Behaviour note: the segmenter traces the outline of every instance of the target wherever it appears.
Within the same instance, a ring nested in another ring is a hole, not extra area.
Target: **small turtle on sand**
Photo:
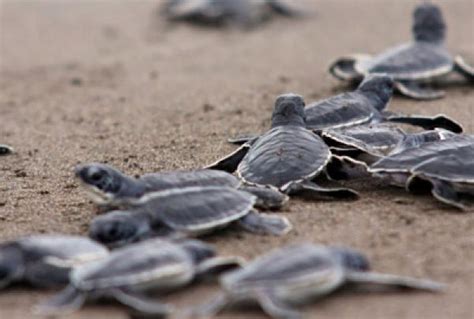
[[[433,281],[395,275],[370,272],[369,262],[365,256],[350,248],[320,246],[309,244],[294,244],[274,251],[246,264],[243,268],[232,271],[221,276],[220,282],[224,292],[209,303],[194,309],[194,315],[208,318],[220,311],[230,303],[257,302],[266,313],[272,318],[291,319],[302,318],[302,313],[296,308],[329,294],[349,284],[354,285],[358,288],[404,288],[431,291],[436,292],[442,289],[442,285]]]
[[[38,310],[43,313],[52,313],[77,310],[88,300],[103,298],[115,299],[124,305],[141,312],[159,315],[166,315],[172,312],[172,307],[148,298],[143,294],[149,291],[160,291],[164,292],[179,289],[189,284],[198,277],[211,274],[215,275],[222,272],[239,266],[241,262],[239,258],[227,257],[215,257],[216,253],[212,247],[202,242],[195,240],[188,240],[176,243],[159,239],[154,239],[112,251],[107,258],[75,267],[70,274],[70,285],[57,295],[45,303],[39,305]]]
[[[38,287],[48,287],[61,285],[65,285],[69,283],[69,274],[71,267],[93,260],[103,258],[108,255],[108,251],[104,246],[85,237],[62,235],[33,235],[15,240],[0,243],[0,289],[16,282],[26,283]]]
[[[444,45],[446,27],[441,11],[436,5],[429,3],[423,3],[417,7],[414,13],[414,21],[413,28],[414,42],[388,49],[375,57],[357,54],[340,58],[330,66],[330,72],[339,79],[357,82],[362,80],[365,75],[373,73],[385,73],[394,77],[396,89],[403,95],[416,99],[436,99],[444,96],[444,92],[422,87],[423,83],[444,76],[453,71],[459,72],[471,81],[474,81],[474,68],[468,65],[461,56],[452,57]]]
[[[257,196],[256,207],[262,209],[277,209],[282,207],[288,200],[288,196],[270,188],[259,187],[255,187],[244,185],[234,176],[226,172],[206,169],[198,170],[161,172],[157,173],[146,174],[138,178],[131,177],[108,165],[96,163],[85,164],[76,167],[75,174],[95,202],[99,205],[113,207],[119,207],[133,205],[139,202],[144,195],[154,192],[178,188],[182,188],[194,186],[221,186],[237,188]]]
[[[171,21],[186,21],[202,25],[222,26],[230,24],[248,28],[256,26],[264,21],[269,19],[274,13],[286,17],[295,17],[303,15],[299,11],[288,6],[280,0],[184,0],[168,0],[163,7],[163,14]]]
[[[392,184],[403,187],[412,192],[419,193],[428,191],[437,199],[447,204],[463,209],[467,209],[469,204],[474,203],[474,167],[473,163],[474,153],[474,135],[455,135],[448,139],[426,143],[416,147],[408,148],[377,161],[370,167],[369,171],[376,175],[389,180]]]
[[[320,134],[324,130],[345,128],[363,125],[374,124],[384,122],[407,124],[421,127],[427,130],[431,130],[437,128],[448,130],[460,134],[463,130],[462,126],[445,115],[439,114],[431,117],[419,115],[409,115],[397,114],[386,110],[393,93],[393,81],[390,76],[379,74],[369,74],[362,82],[355,91],[332,96],[326,99],[314,102],[306,106],[304,110],[306,118],[306,128],[312,130],[316,133]],[[228,141],[234,144],[243,144],[256,136],[242,136]]]
[[[13,153],[13,148],[8,145],[4,144],[0,144],[0,156],[7,155]]]
[[[228,187],[189,187],[178,189],[171,189],[146,195],[146,200],[133,210],[125,211],[113,211],[95,218],[90,225],[89,232],[90,237],[109,246],[119,246],[153,236],[179,237],[184,236],[198,236],[227,226],[233,222],[248,231],[256,233],[282,235],[291,230],[291,225],[286,218],[278,216],[257,213],[253,208],[256,197],[250,194]]]

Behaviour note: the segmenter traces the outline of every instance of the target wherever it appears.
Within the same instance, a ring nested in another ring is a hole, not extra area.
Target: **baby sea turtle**
[[[306,128],[304,108],[305,104],[301,96],[293,94],[280,95],[276,100],[272,118],[272,125],[270,130],[261,136],[246,143],[234,152],[208,167],[229,172],[237,171],[238,177],[245,183],[251,185],[267,185],[275,187],[286,194],[293,195],[299,194],[307,196],[342,198],[358,198],[357,192],[344,188],[324,188],[311,181],[323,172],[325,168],[331,160],[332,155],[328,147],[321,138]]]
[[[216,229],[223,228],[232,223],[236,223],[244,229],[251,232],[267,234],[282,235],[286,233],[291,229],[291,225],[287,219],[282,217],[257,213],[253,208],[256,197],[250,194],[228,187],[189,187],[178,189],[171,189],[146,195],[146,200],[133,210],[125,211],[114,211],[95,218],[90,225],[89,234],[91,238],[110,246],[119,246],[153,236],[164,236],[179,237],[180,235],[195,236],[211,232]]]
[[[38,287],[48,287],[60,285],[64,285],[69,283],[69,274],[71,267],[93,260],[103,258],[108,255],[108,251],[104,246],[85,237],[62,235],[33,235],[15,240],[0,243],[0,289],[16,282],[26,283]]]
[[[0,156],[7,155],[13,153],[13,148],[11,146],[4,144],[0,144]]]
[[[474,155],[474,135],[457,135],[448,139],[424,144],[417,147],[410,148],[383,158],[372,165],[368,171],[388,180],[395,185],[405,187],[409,190],[417,193],[429,190],[438,200],[462,209],[467,209],[465,201],[474,199],[474,183],[472,167]]]
[[[257,196],[256,207],[262,209],[277,209],[282,207],[288,200],[288,196],[270,188],[259,187],[255,187],[244,185],[234,176],[226,172],[206,169],[185,171],[175,171],[146,174],[138,178],[128,176],[121,172],[117,169],[105,164],[93,163],[78,166],[75,171],[75,175],[79,179],[94,201],[99,205],[113,207],[119,207],[132,205],[138,203],[145,194],[176,188],[181,188],[195,186],[223,186],[237,188]]]
[[[187,21],[197,24],[206,25],[221,26],[229,24],[244,27],[253,27],[268,19],[274,14],[276,14],[287,17],[301,16],[300,12],[288,6],[281,1],[277,0],[181,0],[168,0],[163,7],[163,13],[170,21]]]
[[[444,45],[446,27],[441,11],[436,5],[429,3],[424,3],[416,7],[414,14],[413,34],[414,42],[391,48],[374,57],[366,55],[353,55],[340,58],[330,66],[330,72],[339,79],[359,82],[366,74],[377,73],[385,73],[393,77],[395,81],[395,86],[401,94],[416,99],[435,99],[444,96],[444,92],[422,87],[422,83],[444,76],[453,71],[459,72],[471,81],[474,81],[474,68],[468,65],[461,56],[452,57]]]
[[[331,293],[347,284],[354,284],[358,286],[375,286],[379,288],[405,288],[423,290],[436,292],[442,289],[442,285],[433,281],[402,276],[369,272],[369,260],[358,251],[349,248],[312,245],[313,244],[296,244],[281,248],[248,263],[243,268],[232,271],[221,276],[220,282],[224,292],[208,304],[200,307],[193,312],[207,318],[218,312],[230,303],[257,302],[268,315],[273,318],[290,319],[302,318],[302,314],[295,307],[308,303]]]
[[[196,240],[188,240],[180,242],[172,242],[159,239],[153,239],[112,251],[108,257],[76,267],[70,272],[70,285],[47,302],[40,305],[38,310],[43,313],[51,313],[78,310],[86,301],[101,298],[111,298],[133,309],[146,313],[152,313],[158,315],[167,315],[173,310],[171,306],[146,298],[144,294],[149,291],[169,291],[181,288],[189,284],[196,278],[203,275],[219,273],[239,266],[241,260],[234,258],[215,257],[215,251],[211,246]]]

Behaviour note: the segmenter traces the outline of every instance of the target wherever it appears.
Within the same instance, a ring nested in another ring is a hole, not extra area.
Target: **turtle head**
[[[290,93],[278,96],[275,102],[274,110],[272,116],[272,127],[284,125],[290,125],[305,126],[305,113],[304,111],[305,103],[302,96]]]
[[[331,247],[330,249],[332,254],[338,259],[345,269],[352,271],[367,271],[371,269],[370,264],[366,256],[359,252],[350,248],[342,247]]]
[[[366,96],[372,100],[374,106],[380,111],[384,109],[389,101],[393,95],[394,86],[394,82],[392,77],[384,74],[368,74],[359,86],[357,90],[364,93]]]
[[[207,259],[214,257],[216,253],[213,247],[201,241],[197,240],[186,240],[180,243],[180,244],[189,254],[193,260],[196,265]]]
[[[24,267],[24,263],[23,256],[19,248],[13,243],[7,243],[0,246],[0,289],[6,287],[13,282],[21,278],[23,271]]]
[[[110,247],[116,247],[124,245],[128,243],[134,242],[147,237],[151,233],[150,222],[146,214],[139,212],[118,211],[114,211],[95,218],[91,223],[89,229],[89,237]]]
[[[442,13],[439,7],[433,4],[429,3],[424,3],[416,7],[413,15],[414,19],[414,22],[412,30],[416,41],[435,42],[442,42],[445,37],[446,26],[443,18]]]
[[[94,201],[100,204],[109,204],[119,196],[124,197],[139,197],[140,193],[139,186],[133,179],[125,175],[118,170],[106,164],[94,163],[77,166],[75,172],[76,177],[82,182]]]

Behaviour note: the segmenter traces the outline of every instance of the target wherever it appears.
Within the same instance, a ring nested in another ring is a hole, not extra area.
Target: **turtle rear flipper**
[[[466,61],[459,55],[454,58],[455,66],[455,70],[464,76],[470,81],[474,81],[474,67],[466,63]]]
[[[215,257],[207,260],[199,264],[196,270],[196,276],[205,277],[214,277],[228,271],[232,270],[236,268],[240,268],[244,263],[243,259],[239,257]]]
[[[396,89],[403,95],[416,99],[421,100],[428,100],[439,99],[445,96],[445,92],[443,91],[435,90],[426,88],[422,88],[419,84],[415,82],[403,81],[399,81],[395,82]]]
[[[257,291],[256,296],[257,300],[262,308],[271,318],[284,319],[299,319],[303,317],[301,312],[293,308],[293,307],[282,300],[279,299],[271,289],[265,289],[267,290]]]
[[[408,116],[398,115],[386,113],[387,117],[385,118],[390,122],[408,124],[421,127],[427,130],[432,130],[437,128],[441,128],[455,133],[463,133],[463,127],[458,123],[445,115],[439,114],[433,117],[417,115],[412,115]]]
[[[227,172],[232,173],[236,170],[239,164],[248,152],[250,148],[250,144],[246,143],[236,150],[230,154],[212,164],[205,167],[205,169],[209,169],[222,170]]]
[[[68,312],[72,312],[79,309],[86,302],[87,296],[86,294],[78,290],[74,286],[69,286],[57,294],[47,301],[36,306],[34,311],[41,314],[52,314]]]
[[[283,235],[287,233],[292,229],[292,225],[286,218],[277,216],[272,216],[264,214],[260,214],[254,211],[252,211],[239,220],[238,222],[241,227],[250,232],[264,234],[270,234],[279,236]]]
[[[257,197],[257,202],[255,203],[255,207],[260,209],[269,210],[280,209],[288,202],[289,198],[287,195],[275,190],[268,187],[262,187],[243,185],[238,189],[252,194]]]
[[[155,301],[134,292],[126,291],[122,289],[112,289],[109,293],[118,301],[122,304],[140,313],[149,315],[153,315],[154,318],[161,317],[165,317],[172,313],[173,310],[171,306]]]
[[[444,288],[443,284],[433,281],[425,279],[419,279],[411,277],[388,274],[385,274],[373,272],[348,272],[346,275],[346,279],[349,283],[362,284],[362,285],[375,286],[375,288],[382,288],[387,287],[411,289],[419,290],[423,290],[435,292],[439,292]]]
[[[359,194],[355,191],[351,189],[347,188],[325,188],[320,186],[315,183],[308,181],[298,181],[296,182],[292,182],[285,186],[282,190],[286,193],[290,195],[295,195],[300,196],[306,198],[324,198],[343,199],[354,200],[359,198]]]
[[[329,72],[339,79],[349,81],[358,82],[362,80],[363,76],[355,69],[355,65],[359,60],[364,59],[370,59],[370,56],[361,54],[351,55],[342,57],[337,60],[331,64],[329,68]]]

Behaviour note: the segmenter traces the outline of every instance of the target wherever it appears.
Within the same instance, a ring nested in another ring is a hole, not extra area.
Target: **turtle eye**
[[[103,175],[100,171],[96,171],[91,174],[90,173],[90,178],[91,180],[96,182],[101,180]]]

